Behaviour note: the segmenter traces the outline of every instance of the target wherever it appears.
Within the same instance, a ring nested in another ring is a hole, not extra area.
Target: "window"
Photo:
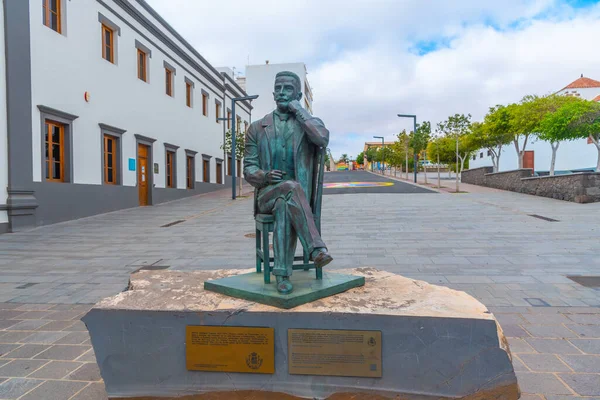
[[[476,155],[474,155],[472,156],[473,160],[476,160]]]
[[[50,181],[65,182],[64,169],[64,150],[65,146],[64,135],[64,125],[53,121],[46,120],[45,127],[45,149],[46,171],[46,180]]]
[[[219,119],[221,116],[221,104],[218,102],[216,102],[215,110],[216,112],[216,122],[220,124],[220,120]]]
[[[109,28],[103,24],[102,27],[102,57],[109,62],[114,63],[114,35],[113,30]]]
[[[62,29],[61,24],[61,0],[43,0],[43,21],[44,25],[57,32],[61,33]]]
[[[231,129],[231,112],[229,109],[227,112],[227,129]]]
[[[187,189],[193,189],[194,187],[194,157],[190,155],[186,156],[186,180],[187,184],[186,185]]]
[[[171,151],[167,151],[166,156],[166,187],[169,188],[174,188],[175,186],[174,177],[175,179],[174,173],[175,153]]]
[[[232,175],[231,169],[232,163],[231,164],[232,159],[231,155],[228,155],[227,158],[227,175],[230,176]]]
[[[483,158],[483,152],[480,153],[480,158]]]
[[[247,132],[248,128],[248,122],[246,121],[244,121],[244,133]]]
[[[143,81],[147,83],[147,54],[143,51],[139,49],[137,51],[137,60],[138,78]]]
[[[216,182],[217,184],[221,184],[223,183],[223,179],[222,174],[223,174],[222,167],[222,159],[221,161],[217,160],[216,169]]]
[[[236,118],[236,123],[237,129],[236,127],[236,132],[239,132],[240,130],[242,121],[240,117],[238,115]]]
[[[487,154],[488,157],[492,156],[492,154],[491,150],[489,150],[488,149]]]
[[[166,95],[173,97],[173,73],[170,69],[166,68],[165,71]]]
[[[104,184],[117,184],[117,144],[118,138],[110,135],[104,134]]]
[[[209,171],[210,161],[207,159],[203,159],[203,182],[210,182],[210,169]]]
[[[192,86],[190,83],[186,82],[186,104],[188,107],[192,107]]]
[[[203,92],[202,95],[202,111],[204,116],[208,116],[208,96],[207,94]]]

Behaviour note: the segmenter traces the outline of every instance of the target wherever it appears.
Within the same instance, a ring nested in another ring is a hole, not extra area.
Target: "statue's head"
[[[283,112],[288,112],[288,104],[293,100],[300,100],[302,97],[301,89],[302,89],[300,78],[295,73],[288,71],[282,71],[276,75],[274,87],[274,99],[277,104],[278,109]]]

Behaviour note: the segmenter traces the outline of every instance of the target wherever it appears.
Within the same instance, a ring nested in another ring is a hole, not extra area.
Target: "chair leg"
[[[322,268],[315,268],[316,272],[316,279],[318,280],[322,280]]]
[[[264,283],[269,285],[270,281],[271,269],[270,262],[269,239],[269,233],[270,229],[263,229],[263,251],[264,261],[263,259],[264,265]]]
[[[261,266],[262,261],[260,256],[259,256],[258,252],[261,248],[261,231],[258,229],[256,229],[256,251],[257,249],[256,256],[256,272],[259,273],[262,271]]]

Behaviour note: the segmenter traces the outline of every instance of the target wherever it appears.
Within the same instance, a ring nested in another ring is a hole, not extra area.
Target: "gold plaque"
[[[358,377],[371,377],[375,378],[382,377],[382,342],[381,331],[333,330],[288,329],[288,374]]]
[[[186,365],[188,370],[224,372],[256,373],[269,374],[274,374],[274,328],[238,327],[206,326],[186,326]]]

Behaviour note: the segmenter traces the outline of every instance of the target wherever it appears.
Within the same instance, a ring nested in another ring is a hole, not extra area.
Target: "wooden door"
[[[147,145],[138,144],[138,158],[137,162],[138,168],[138,174],[137,178],[138,180],[139,202],[139,206],[147,206],[149,203],[149,179],[150,173],[148,165],[148,154],[149,150]]]
[[[216,183],[221,184],[222,184],[222,163],[217,163],[216,166]]]
[[[210,182],[209,171],[209,161],[207,160],[203,160],[203,182]]]
[[[523,168],[525,169],[529,168],[534,170],[535,172],[534,165],[534,150],[524,151],[523,164]]]

